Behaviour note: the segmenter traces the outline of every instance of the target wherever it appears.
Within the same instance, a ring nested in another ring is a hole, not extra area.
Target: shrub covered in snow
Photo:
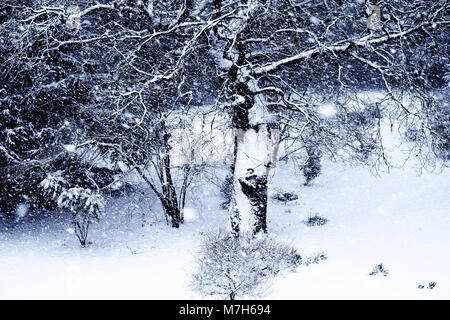
[[[57,170],[59,171],[47,173],[47,175],[45,179],[41,181],[40,186],[43,190],[44,194],[48,195],[51,199],[57,199],[59,195],[64,189],[68,184],[68,183],[63,177],[63,171],[61,170]]]
[[[265,236],[255,238],[250,234],[245,234],[237,238],[228,233],[218,233],[207,237],[203,243],[197,259],[198,267],[191,284],[194,290],[203,294],[228,298],[232,300],[239,296],[248,295],[261,295],[268,286],[268,280],[283,270],[289,270],[294,271],[301,263],[301,257],[297,250],[288,245],[279,242],[272,238]]]
[[[283,202],[287,203],[285,202],[293,201],[298,199],[298,195],[292,192],[278,191],[271,197],[274,199]]]
[[[40,186],[48,197],[56,201],[58,208],[68,210],[71,212],[74,226],[74,232],[83,247],[86,247],[89,228],[90,223],[99,219],[100,215],[104,213],[105,210],[103,197],[98,193],[94,192],[90,189],[86,188],[78,187],[69,188],[67,182],[62,176],[60,171],[49,174],[47,176],[40,184]]]
[[[86,247],[89,227],[90,223],[94,220],[98,220],[100,215],[104,212],[104,201],[102,196],[97,193],[93,193],[90,189],[86,189],[78,187],[74,187],[63,191],[59,196],[57,201],[59,208],[68,209],[72,214],[75,234],[83,247]]]
[[[304,261],[304,265],[308,266],[311,264],[318,264],[319,262],[327,259],[327,257],[326,253],[322,251],[319,251],[314,253],[305,259],[307,260]]]
[[[375,265],[370,273],[370,275],[381,275],[386,277],[389,273],[388,269],[381,263],[376,265]]]
[[[432,290],[433,289],[434,289],[437,283],[432,281],[433,282],[429,282],[427,288],[428,289]],[[416,288],[420,289],[424,289],[425,287],[425,286],[421,284]]]
[[[328,221],[329,220],[317,214],[315,214],[310,216],[302,222],[309,227],[316,226],[320,226],[325,225]]]

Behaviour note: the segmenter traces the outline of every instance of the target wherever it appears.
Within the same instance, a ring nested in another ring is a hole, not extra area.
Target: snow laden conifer
[[[62,172],[59,171],[47,174],[47,176],[40,184],[41,187],[46,195],[57,203],[58,208],[69,211],[72,216],[72,221],[74,228],[74,232],[78,239],[82,247],[86,247],[88,243],[87,240],[90,224],[94,221],[98,221],[100,217],[105,211],[104,199],[99,193],[95,192],[88,188],[77,187],[69,187],[68,183],[62,176]]]
[[[57,202],[59,207],[63,209],[68,209],[72,214],[75,233],[82,247],[86,247],[89,228],[90,223],[95,220],[98,221],[100,215],[104,213],[104,199],[100,194],[93,192],[89,189],[79,187],[75,187],[63,191],[59,196]]]
[[[65,187],[67,187],[68,183],[63,177],[63,171],[59,170],[53,173],[48,173],[46,177],[39,185],[43,190],[45,195],[52,199],[57,199],[59,194],[62,192]]]

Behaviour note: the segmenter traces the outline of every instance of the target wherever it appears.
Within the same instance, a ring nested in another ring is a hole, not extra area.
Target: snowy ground
[[[299,199],[286,205],[271,199],[269,206],[269,231],[293,245],[305,256],[318,251],[326,252],[328,259],[317,264],[299,267],[296,273],[280,275],[276,278],[271,289],[264,298],[275,299],[396,299],[450,299],[450,196],[450,169],[418,175],[412,165],[404,169],[395,169],[389,174],[374,177],[367,168],[345,168],[341,165],[326,163],[323,167],[323,173],[309,188],[302,185],[304,180],[289,168],[279,168],[272,183],[272,193],[277,186],[298,193]],[[17,226],[0,225],[0,299],[111,299],[204,299],[189,289],[189,279],[194,267],[194,255],[202,238],[202,234],[227,227],[227,216],[225,211],[217,209],[220,200],[216,189],[198,187],[205,192],[189,205],[187,221],[179,231],[166,226],[158,210],[156,200],[137,201],[138,207],[130,210],[130,198],[111,201],[108,216],[92,229],[90,238],[94,243],[87,249],[81,249],[74,235],[67,231],[70,226],[68,218],[62,215],[56,222],[42,216],[31,221],[29,215]],[[315,212],[330,220],[325,226],[308,227],[301,221]],[[388,277],[370,275],[373,265],[383,263],[389,271]],[[147,226],[141,227],[141,213],[146,210]],[[430,281],[438,283],[433,290],[426,288]],[[416,288],[419,284],[425,285],[425,290]]]
[[[284,213],[282,220],[272,216],[270,224],[274,232],[291,241],[305,253],[324,250],[329,258],[319,264],[299,268],[298,272],[279,279],[275,284],[272,293],[266,298],[283,299],[429,299],[450,298],[450,257],[448,249],[450,244],[450,199],[449,195],[450,179],[450,171],[446,170],[440,174],[424,174],[420,177],[413,171],[393,170],[390,175],[383,175],[380,179],[368,173],[366,169],[358,168],[344,170],[328,165],[324,174],[318,178],[314,187],[301,189],[301,197],[298,205],[292,206],[291,213]],[[330,220],[326,226],[307,227],[299,222],[310,213],[318,213]],[[389,271],[389,276],[369,276],[372,266],[382,262]],[[420,283],[426,286],[431,280],[438,283],[433,290],[416,288]],[[298,222],[289,223],[289,216]],[[282,210],[276,210],[279,214],[283,216]]]

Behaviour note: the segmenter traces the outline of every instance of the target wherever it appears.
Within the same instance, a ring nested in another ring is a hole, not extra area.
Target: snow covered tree
[[[341,122],[336,124],[337,130],[326,126],[307,100],[312,90],[323,90],[338,97],[346,96],[349,100],[355,88],[372,87],[383,87],[386,92],[385,100],[395,103],[395,111],[402,116],[422,117],[423,111],[413,112],[396,98],[398,91],[405,88],[424,99],[428,98],[435,83],[431,70],[442,73],[445,68],[446,54],[441,50],[446,47],[445,37],[448,20],[448,1],[427,2],[425,7],[422,2],[396,1],[381,4],[380,29],[367,28],[366,10],[369,3],[344,1],[305,1],[298,3],[291,1],[250,1],[214,1],[212,12],[205,20],[204,26],[213,25],[208,33],[210,48],[216,55],[216,62],[223,88],[219,99],[230,112],[234,128],[238,130],[235,141],[234,186],[230,209],[231,226],[234,233],[251,230],[255,233],[266,230],[267,196],[268,175],[276,151],[270,138],[286,112],[298,113],[299,127],[316,127],[318,132],[339,141],[344,136],[346,145],[361,151],[364,158],[377,146],[377,142]],[[348,119],[344,104],[340,112],[344,120]],[[420,51],[423,55],[419,64],[416,54]]]
[[[63,1],[47,1],[37,4],[32,1],[6,1],[1,8],[2,16],[0,32],[5,40],[0,43],[2,69],[1,98],[5,131],[2,131],[2,169],[10,180],[2,186],[6,189],[0,203],[6,206],[39,195],[38,183],[44,179],[47,173],[63,169],[62,173],[74,176],[73,172],[78,172],[79,185],[88,188],[94,180],[91,173],[92,163],[86,163],[84,155],[90,152],[99,154],[101,158],[117,162],[122,161],[140,174],[160,198],[164,211],[174,227],[178,227],[182,219],[179,203],[184,204],[186,184],[182,185],[181,198],[177,199],[169,153],[171,147],[168,142],[171,128],[166,128],[167,115],[180,106],[179,88],[170,79],[176,75],[164,77],[150,75],[156,70],[169,69],[180,64],[174,53],[183,39],[169,32],[177,3],[156,4],[152,9],[134,1],[111,1],[101,4],[95,1],[86,1],[75,10],[70,10]],[[139,36],[151,25],[161,36],[169,33],[171,37],[161,42]],[[157,177],[156,182],[147,176],[145,171],[150,167],[154,167]],[[184,170],[183,175],[194,172]],[[186,74],[193,73],[186,69]]]
[[[31,1],[3,1],[0,5],[0,111],[0,148],[1,174],[6,178],[0,182],[1,197],[0,204],[2,213],[9,214],[18,203],[27,202],[31,209],[56,209],[56,204],[43,196],[39,184],[49,173],[62,170],[66,180],[74,186],[78,185],[88,188],[103,187],[112,181],[98,181],[93,163],[89,163],[84,156],[89,136],[97,135],[98,121],[93,88],[99,82],[92,76],[101,63],[91,55],[96,49],[80,45],[75,31],[67,27],[64,20],[64,7],[45,8]]]

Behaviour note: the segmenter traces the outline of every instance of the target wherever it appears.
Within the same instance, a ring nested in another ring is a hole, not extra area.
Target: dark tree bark
[[[243,192],[248,198],[250,202],[251,206],[251,214],[255,217],[254,221],[254,225],[252,227],[253,232],[257,233],[261,231],[266,232],[267,230],[267,175],[262,175],[258,176],[253,174],[253,170],[249,170],[247,177],[238,179],[240,184]]]

